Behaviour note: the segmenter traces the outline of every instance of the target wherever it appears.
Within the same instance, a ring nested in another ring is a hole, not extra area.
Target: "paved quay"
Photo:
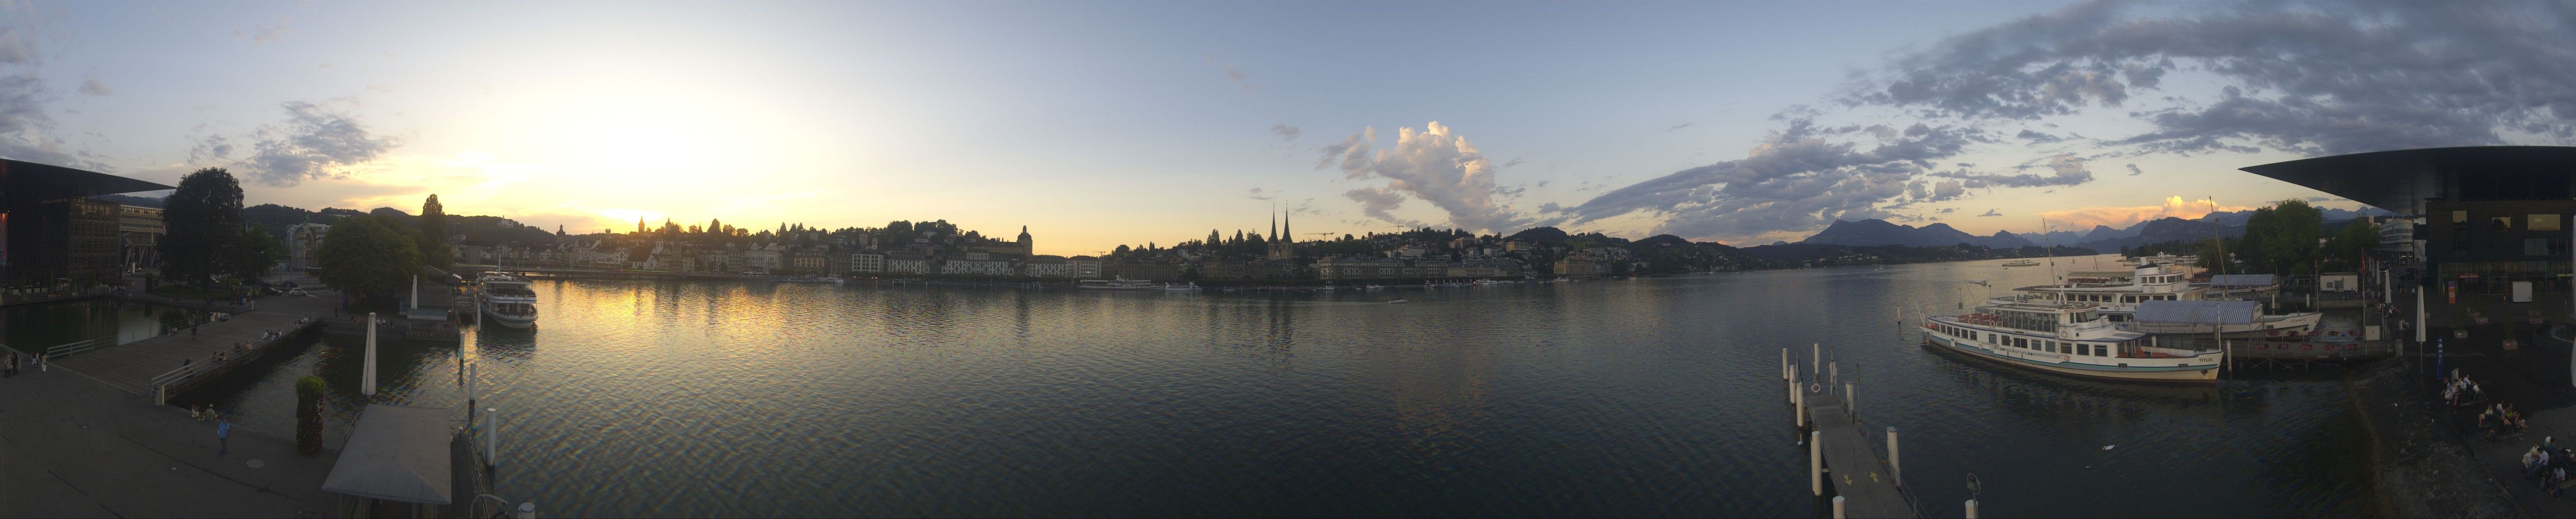
[[[296,454],[292,431],[253,430],[236,423],[231,430],[230,455],[219,455],[214,422],[195,421],[181,408],[152,406],[146,397],[131,394],[56,365],[49,371],[32,371],[0,380],[0,517],[123,517],[146,516],[228,517],[321,517],[333,515],[338,496],[319,490],[337,457],[335,452],[309,457]]]
[[[304,297],[296,296],[274,296],[257,300],[256,310],[231,316],[228,320],[203,323],[194,334],[184,330],[172,335],[157,336],[126,344],[104,347],[54,360],[55,369],[68,369],[94,378],[108,386],[138,396],[151,396],[153,378],[181,367],[183,362],[208,363],[215,352],[224,351],[232,360],[229,364],[237,365],[248,360],[249,352],[229,352],[231,345],[249,342],[264,348],[277,342],[259,338],[266,331],[292,332],[300,327],[295,321],[309,317],[329,320],[340,299],[335,296]]]

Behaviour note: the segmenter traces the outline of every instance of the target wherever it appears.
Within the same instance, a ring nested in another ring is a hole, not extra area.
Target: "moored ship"
[[[477,281],[482,287],[477,291],[479,310],[500,325],[512,328],[530,328],[537,317],[536,295],[531,288],[532,283],[526,278],[505,273],[494,272],[480,277]]]
[[[1996,297],[1973,313],[1929,318],[1922,326],[1927,345],[2019,368],[2067,376],[2128,381],[2206,383],[2215,382],[2223,351],[2162,347],[2148,334],[2118,329],[2094,304],[2047,300],[2032,294]]]

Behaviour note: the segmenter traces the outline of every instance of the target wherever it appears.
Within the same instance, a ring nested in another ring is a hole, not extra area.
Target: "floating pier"
[[[1794,414],[1809,455],[1810,490],[1816,499],[1831,497],[1830,517],[1875,518],[1913,518],[1921,516],[1902,483],[1897,428],[1886,426],[1884,439],[1888,454],[1883,458],[1872,447],[1879,439],[1868,433],[1852,404],[1856,385],[1839,380],[1838,365],[1817,371],[1812,365],[1809,370],[1784,369],[1784,376],[1790,383]],[[1808,373],[1825,372],[1829,378],[1822,380],[1800,380],[1801,371]],[[1823,360],[1819,351],[1810,358]]]

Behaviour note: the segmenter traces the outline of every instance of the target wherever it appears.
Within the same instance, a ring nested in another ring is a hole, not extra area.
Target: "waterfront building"
[[[1555,275],[1561,277],[1596,276],[1606,272],[1606,265],[1595,262],[1592,258],[1578,255],[1566,257],[1557,261],[1554,266]]]
[[[795,252],[792,257],[791,266],[795,271],[807,273],[827,272],[828,262],[825,258],[825,252],[819,247],[806,247]]]
[[[1095,257],[1084,255],[1080,255],[1067,258],[1067,268],[1073,278],[1094,279],[1102,277],[1103,273],[1103,262]]]
[[[880,273],[886,271],[886,254],[870,252],[851,253],[849,263],[851,273]]]
[[[764,273],[772,272],[782,266],[781,256],[784,252],[783,247],[776,243],[769,243],[760,245],[745,251],[744,258],[745,267],[749,270]]]
[[[328,224],[305,222],[292,225],[287,228],[286,244],[289,252],[288,265],[290,269],[304,269],[318,266],[316,253],[330,228]]]
[[[2245,167],[2243,171],[2304,186],[2403,215],[2420,215],[2422,219],[2407,230],[2425,267],[2428,302],[2445,303],[2447,296],[2502,295],[2511,293],[2517,285],[2543,293],[2565,294],[2570,269],[2570,214],[2576,214],[2576,146],[2483,146],[2395,150],[2322,157]]]
[[[1178,279],[1178,265],[1158,262],[1144,262],[1126,261],[1106,264],[1102,268],[1109,277],[1116,279],[1161,281]]]
[[[1023,227],[1017,238],[1017,244],[1019,248],[1019,255],[1025,257],[1034,256],[1033,239],[1026,226]]]
[[[944,274],[1005,275],[1016,275],[1009,260],[952,258],[941,262],[939,273]]]
[[[119,219],[119,231],[124,270],[128,272],[135,272],[158,265],[157,249],[160,238],[167,232],[162,216],[162,207],[134,204],[120,204]]]
[[[1315,265],[1320,278],[1330,281],[1369,279],[1389,279],[1399,277],[1400,271],[1403,267],[1402,262],[1394,259],[1374,257],[1326,257],[1318,260]]]
[[[1057,278],[1073,277],[1073,273],[1070,269],[1067,258],[1053,255],[1039,255],[1029,257],[1023,264],[1023,275],[1034,277]]]
[[[2381,238],[2380,244],[2375,250],[2409,256],[2415,252],[2415,241],[2414,230],[2417,217],[2393,217],[2391,218],[2381,218],[2378,227]]]
[[[851,272],[851,255],[838,253],[836,246],[832,249],[824,249],[820,251],[824,256],[825,266],[822,272],[832,274],[845,274]]]
[[[891,251],[886,254],[885,263],[885,273],[924,274],[931,272],[927,258],[923,253],[915,251]]]
[[[121,204],[90,197],[130,192],[174,189],[164,185],[90,171],[0,158],[0,272],[13,286],[76,288],[117,281],[125,261]]]

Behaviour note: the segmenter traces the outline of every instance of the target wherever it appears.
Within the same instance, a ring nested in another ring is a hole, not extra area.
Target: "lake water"
[[[482,329],[464,347],[386,347],[384,404],[460,406],[457,357],[478,359],[487,401],[505,414],[500,492],[556,516],[1206,516],[1817,516],[1777,369],[1780,348],[1822,343],[1857,387],[1859,411],[1869,423],[1902,428],[1907,481],[1933,515],[1958,517],[1970,473],[1983,482],[1982,516],[2354,516],[2370,512],[2367,440],[2341,381],[2331,372],[2227,382],[2217,387],[2159,387],[2076,381],[2014,371],[1925,349],[1908,322],[1990,291],[1958,280],[1989,280],[1998,288],[2042,283],[2048,271],[1988,261],[1384,292],[1187,294],[712,282],[540,281],[541,330]],[[248,428],[291,433],[291,379],[316,372],[332,382],[335,445],[359,404],[357,355],[327,341],[193,397],[232,408]]]

